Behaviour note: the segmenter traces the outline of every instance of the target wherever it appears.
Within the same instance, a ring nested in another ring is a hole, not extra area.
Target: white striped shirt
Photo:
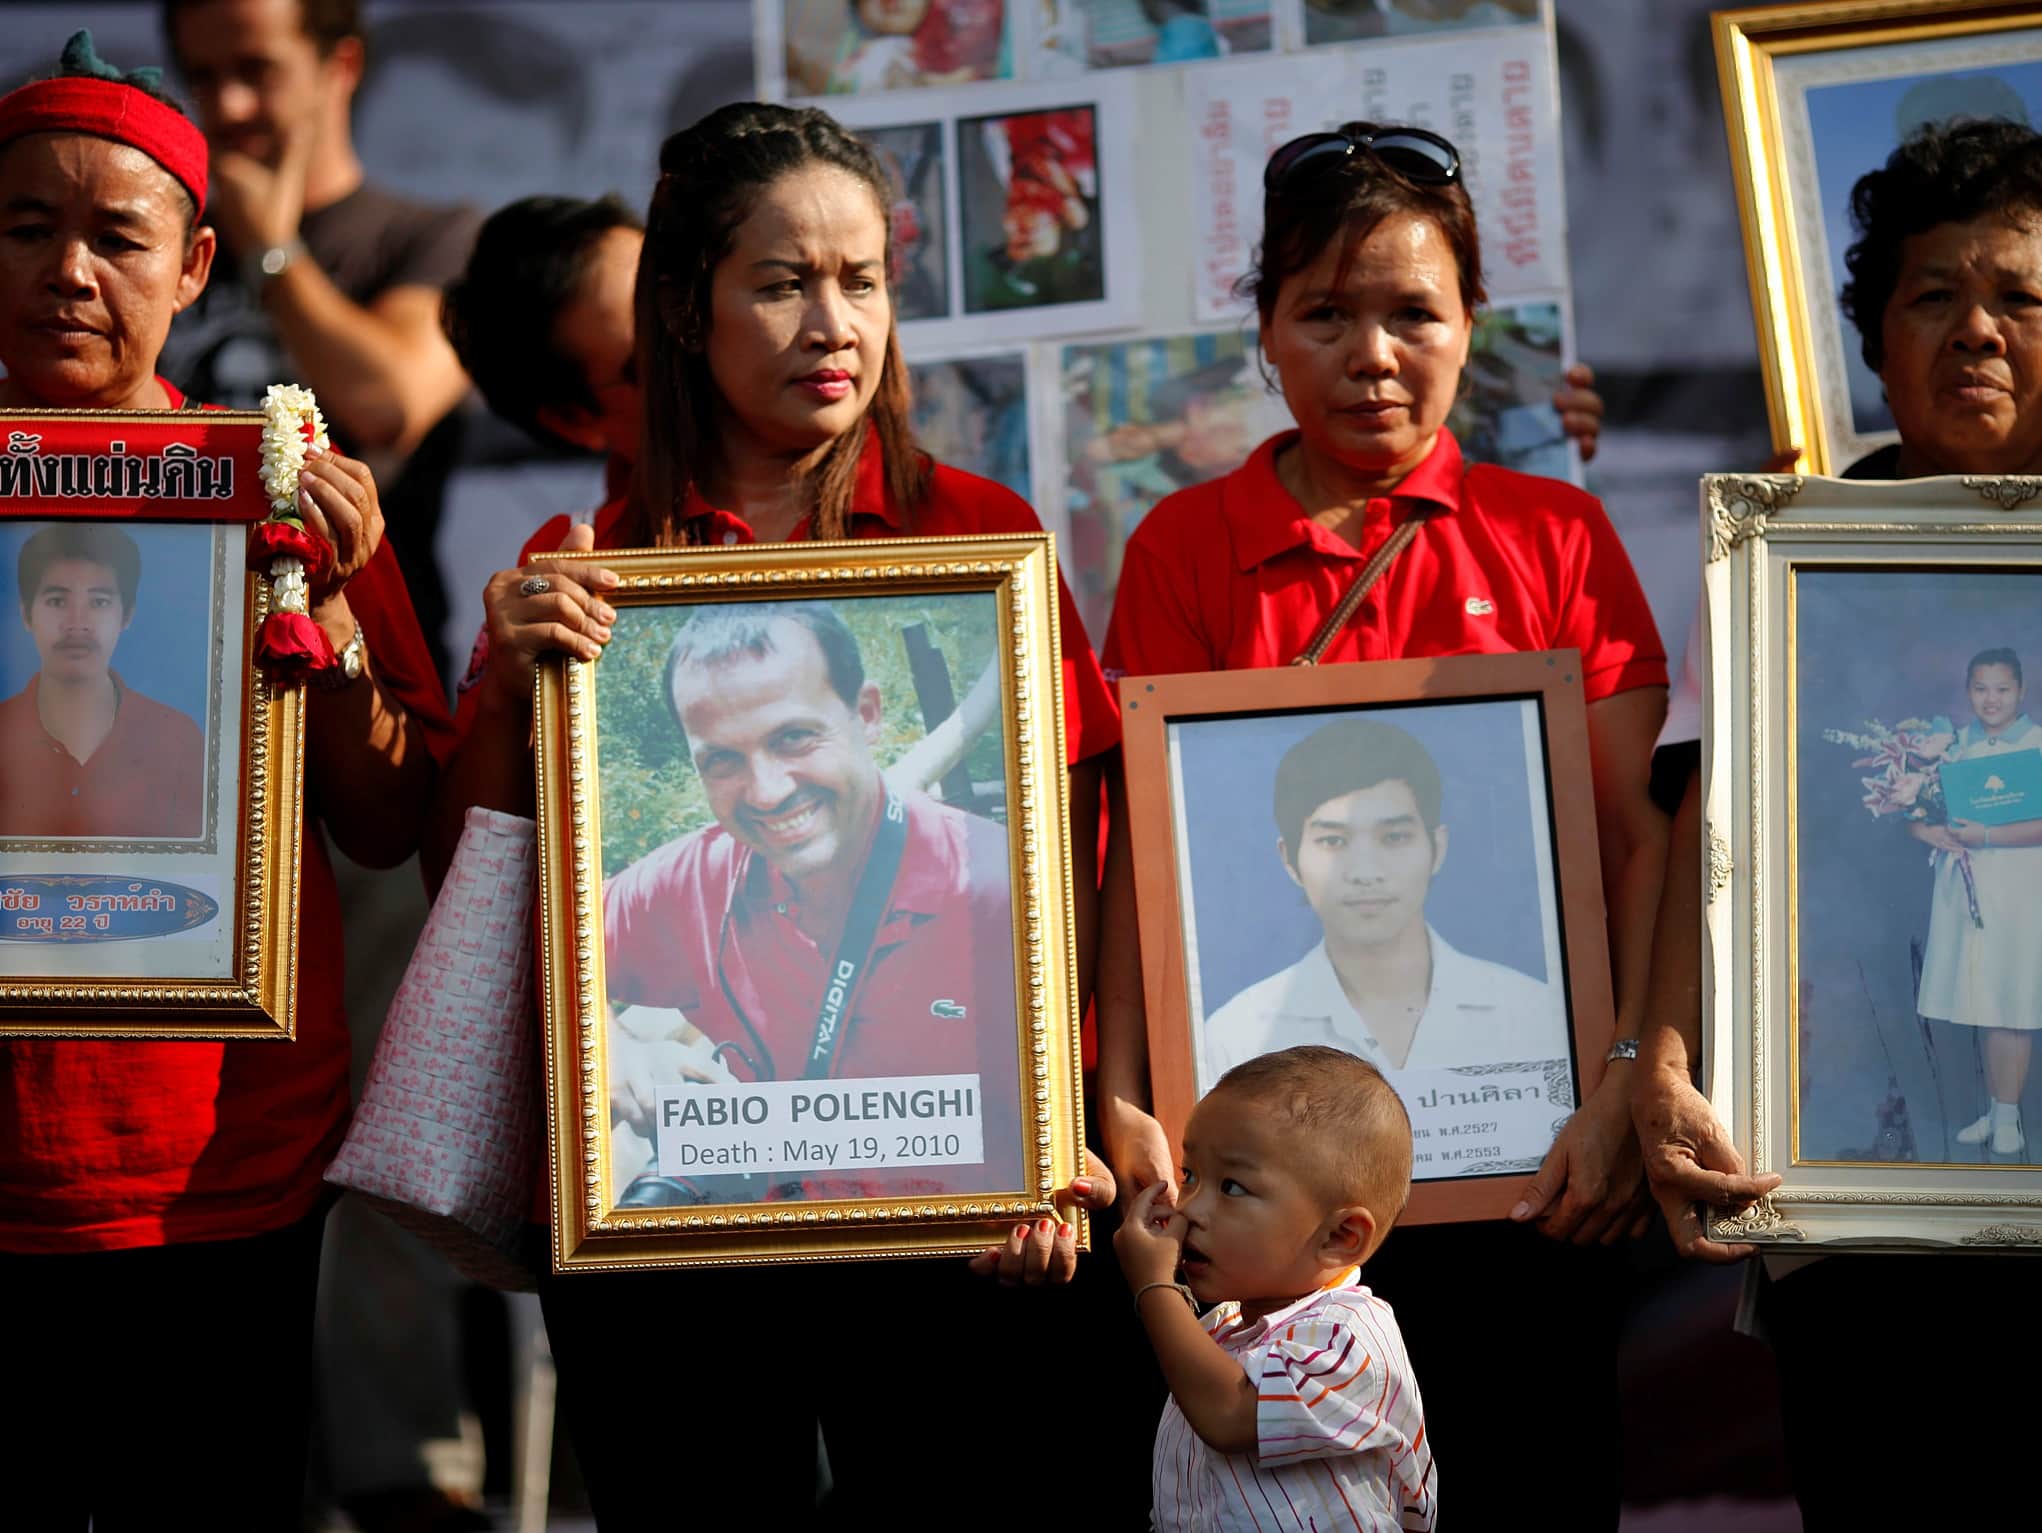
[[[1153,1527],[1160,1533],[1220,1533],[1224,1530],[1366,1530],[1370,1533],[1431,1533],[1436,1515],[1436,1480],[1419,1391],[1391,1308],[1358,1283],[1355,1268],[1334,1287],[1316,1292],[1257,1322],[1242,1323],[1237,1302],[1218,1305],[1201,1322],[1258,1385],[1257,1448],[1252,1454],[1223,1455],[1198,1438],[1173,1397],[1165,1407],[1153,1454]]]

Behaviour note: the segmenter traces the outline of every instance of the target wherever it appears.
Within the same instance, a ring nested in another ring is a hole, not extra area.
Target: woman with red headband
[[[0,1444],[10,1526],[280,1528],[297,1524],[308,1422],[311,1325],[324,1211],[321,1178],[348,1115],[348,1037],[341,1009],[339,911],[325,835],[357,862],[390,867],[412,853],[435,777],[431,751],[447,728],[437,680],[383,529],[375,486],[365,466],[329,451],[306,462],[299,499],[306,526],[332,548],[312,591],[312,615],[336,652],[307,697],[296,1041],[289,1044],[95,1041],[13,1042],[0,1049],[0,1312],[8,1315],[8,1371],[17,1405]],[[65,49],[60,73],[0,99],[0,408],[185,409],[189,401],[154,369],[172,318],[204,289],[216,244],[203,223],[208,157],[201,132],[158,92],[151,70],[123,77],[99,61],[83,32]]]

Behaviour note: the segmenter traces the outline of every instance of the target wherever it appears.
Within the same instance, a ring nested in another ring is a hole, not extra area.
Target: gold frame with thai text
[[[823,1199],[633,1210],[613,1203],[603,939],[598,715],[603,683],[602,664],[554,657],[541,664],[535,685],[542,964],[553,1263],[556,1271],[976,1254],[997,1241],[991,1222],[1051,1216],[1072,1220],[1082,1249],[1089,1236],[1083,1213],[1058,1214],[1052,1198],[1082,1167],[1083,1118],[1055,562],[1048,535],[787,544],[546,556],[566,570],[598,563],[622,577],[606,598],[619,608],[984,592],[997,599],[999,689],[1006,793],[1024,1185],[992,1193],[947,1197]]]
[[[248,515],[213,522],[185,513],[173,519],[215,528],[216,561],[213,596],[197,612],[213,623],[231,604],[241,621],[239,654],[219,657],[208,687],[215,721],[231,716],[239,728],[239,804],[210,828],[210,845],[234,859],[235,896],[227,912],[233,973],[226,979],[168,979],[124,972],[114,944],[106,946],[107,961],[88,977],[0,974],[0,1038],[185,1040],[292,1039],[295,1034],[296,941],[301,854],[304,684],[272,682],[253,662],[256,633],[270,608],[269,580],[248,568],[236,529],[248,525]],[[173,428],[178,436],[229,449],[249,485],[260,484],[260,438],[265,419],[261,411],[100,411],[14,410],[0,412],[0,434],[52,422],[132,435],[136,428]],[[138,851],[142,847],[11,838],[0,844],[10,854],[60,857],[70,850]],[[8,503],[0,511],[8,520],[45,520],[31,506]],[[143,509],[124,519],[142,524],[155,520]]]
[[[1782,62],[1798,68],[1832,54],[1840,76],[1884,67],[1867,50],[1977,41],[1982,59],[2020,33],[2042,54],[2042,16],[2031,6],[1963,0],[1814,0],[1715,12],[1712,25],[1767,405],[1775,450],[1801,449],[1798,466],[1813,474],[1838,474],[1866,452],[1894,439],[1892,434],[1857,431],[1841,347],[1854,351],[1857,339],[1839,311],[1831,273],[1823,260],[1827,235],[1807,214],[1815,170],[1797,120],[1798,96],[1780,76]]]
[[[1798,579],[1808,572],[2016,571],[2042,577],[2042,478],[1983,476],[1905,481],[1854,481],[1782,475],[1715,475],[1702,479],[1706,678],[1703,752],[1704,1088],[1753,1174],[1777,1172],[1785,1179],[1773,1195],[1734,1215],[1712,1214],[1711,1237],[1790,1249],[1831,1244],[1898,1249],[2034,1247],[2042,1244],[2042,1165],[1802,1156],[1804,1013],[1800,920],[1801,850]],[[1837,782],[1847,784],[1840,752]]]

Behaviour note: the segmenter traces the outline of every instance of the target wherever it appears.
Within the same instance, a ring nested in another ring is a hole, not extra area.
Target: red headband
[[[72,132],[97,136],[135,147],[155,160],[191,193],[201,211],[205,208],[208,179],[207,144],[198,126],[175,109],[131,86],[109,80],[86,77],[62,77],[30,83],[0,98],[0,146],[33,133]]]

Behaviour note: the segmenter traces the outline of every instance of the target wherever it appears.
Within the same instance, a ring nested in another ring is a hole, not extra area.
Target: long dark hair
[[[752,102],[725,106],[666,140],[660,154],[661,175],[652,198],[636,289],[638,369],[644,400],[637,503],[630,514],[629,541],[667,544],[682,541],[681,519],[690,487],[721,466],[716,426],[719,397],[706,357],[714,273],[759,192],[781,177],[815,164],[835,166],[869,185],[884,220],[894,197],[887,176],[872,150],[823,111]],[[831,444],[810,474],[814,537],[846,537],[868,422],[884,458],[887,493],[910,516],[926,491],[930,467],[912,439],[908,377],[895,326],[890,323],[880,380],[863,422]]]

